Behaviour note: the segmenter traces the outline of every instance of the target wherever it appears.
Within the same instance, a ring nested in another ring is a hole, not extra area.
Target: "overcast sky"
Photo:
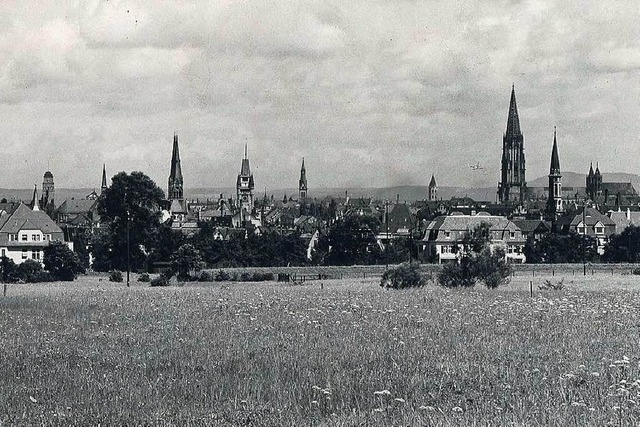
[[[258,190],[297,186],[301,159],[304,155],[310,191],[315,187],[427,185],[433,172],[440,186],[493,186],[498,182],[502,139],[506,125],[511,84],[515,86],[525,146],[528,181],[548,173],[554,124],[557,128],[561,169],[586,173],[590,161],[599,161],[602,172],[640,172],[640,4],[637,0],[595,1],[330,1],[281,0],[211,1],[126,1],[3,1],[0,12],[0,120],[3,136],[0,145],[0,187],[32,187],[49,167],[58,187],[99,187],[103,162],[110,176],[121,170],[143,170],[166,191],[173,133],[178,132],[186,188],[234,186],[246,142]],[[472,172],[468,165],[478,163],[486,169]]]

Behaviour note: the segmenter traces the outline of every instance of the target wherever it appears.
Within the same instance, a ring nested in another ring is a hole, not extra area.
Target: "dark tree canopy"
[[[329,229],[327,234],[319,239],[315,253],[315,261],[320,264],[333,265],[376,264],[382,259],[382,252],[376,240],[376,236],[380,228],[380,221],[376,218],[368,216],[357,216],[353,215],[338,221]]]
[[[597,261],[598,257],[596,240],[590,236],[584,236],[573,233],[568,234],[548,233],[541,240],[537,241],[529,239],[525,245],[524,252],[528,263],[579,263],[583,261],[583,247],[584,249],[584,260],[590,262]]]
[[[634,263],[640,261],[640,227],[630,225],[619,234],[611,236],[610,242],[606,245],[603,260],[609,262],[627,262]]]
[[[75,253],[63,242],[54,241],[44,248],[43,262],[45,269],[50,273],[53,279],[67,281],[73,281],[78,273],[84,273],[84,268],[77,254]]]
[[[441,285],[447,287],[471,287],[482,282],[487,288],[495,288],[508,282],[511,268],[505,259],[505,251],[499,247],[492,250],[490,243],[490,226],[486,223],[481,223],[471,231],[466,233],[462,240],[460,245],[455,248],[458,254],[458,262],[446,263],[438,276],[438,280]]]
[[[103,222],[108,224],[109,235],[106,241],[99,242],[106,245],[102,258],[108,258],[111,264],[109,268],[124,270],[127,266],[127,218],[129,223],[129,242],[131,267],[135,270],[140,269],[145,263],[147,256],[147,252],[154,248],[159,224],[160,208],[165,193],[147,176],[141,172],[133,172],[129,174],[121,172],[112,177],[112,184],[104,193],[98,204],[98,211]]]

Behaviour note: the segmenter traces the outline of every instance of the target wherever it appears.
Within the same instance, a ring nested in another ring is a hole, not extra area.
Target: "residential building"
[[[63,232],[45,212],[40,210],[37,204],[31,209],[21,202],[12,214],[4,213],[0,214],[0,256],[5,256],[18,264],[31,259],[42,263],[44,250],[51,241],[64,241]],[[69,247],[73,249],[72,243],[68,242]]]
[[[577,213],[568,217],[564,217],[563,220],[558,222],[563,232],[570,232],[593,237],[597,240],[597,249],[599,254],[603,254],[605,246],[612,234],[616,233],[616,223],[609,217],[601,213],[594,207],[581,208]]]
[[[526,240],[518,226],[513,222],[504,217],[490,215],[484,211],[474,215],[453,214],[446,216],[440,216],[428,224],[424,237],[421,242],[421,250],[426,253],[426,257],[434,260],[439,263],[458,260],[456,248],[463,250],[462,242],[466,234],[473,231],[479,224],[486,223],[489,227],[490,246],[492,250],[499,247],[504,249],[506,260],[510,262],[523,263],[527,260],[523,252]]]

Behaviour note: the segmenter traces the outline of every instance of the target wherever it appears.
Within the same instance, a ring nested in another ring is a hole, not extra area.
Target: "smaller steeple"
[[[108,186],[107,187],[106,169],[106,165],[103,163],[102,179],[101,184],[101,194],[102,194],[107,190]]]
[[[32,201],[31,203],[32,211],[40,211],[39,206],[38,198],[37,193],[37,185],[34,185],[34,189]]]
[[[428,188],[429,194],[428,201],[433,201],[437,200],[437,184],[434,175],[432,174],[431,180],[430,180]]]
[[[307,184],[306,172],[304,160],[303,156],[299,183],[299,200],[300,202],[304,202],[306,200],[308,187]]]
[[[556,129],[554,125],[554,136],[552,152],[550,168],[550,174],[553,175],[560,174],[560,165],[557,144]]]

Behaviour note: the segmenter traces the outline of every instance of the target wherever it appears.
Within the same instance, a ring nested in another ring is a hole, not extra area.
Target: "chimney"
[[[627,208],[626,215],[626,219],[629,221],[631,219],[630,214],[630,208]]]

